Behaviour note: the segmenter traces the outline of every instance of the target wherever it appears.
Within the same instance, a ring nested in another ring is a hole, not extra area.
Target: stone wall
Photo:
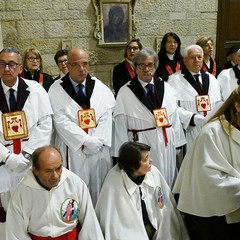
[[[29,0],[0,0],[0,14],[2,33],[3,46],[10,46],[18,49],[21,53],[28,47],[36,47],[42,53],[44,61],[44,71],[56,76],[58,71],[53,58],[56,51],[62,48],[62,45],[72,45],[72,47],[81,47],[85,49],[89,52],[91,59],[91,74],[96,76],[111,87],[111,71],[114,65],[120,62],[123,58],[123,47],[99,47],[98,42],[93,36],[96,18],[93,3],[89,0],[43,0],[39,1]],[[182,42],[182,47],[196,42],[196,39],[203,36],[212,36],[214,40],[216,37],[217,15],[218,0],[146,0],[136,0],[135,9],[135,20],[137,28],[137,36],[141,41],[145,47],[149,47],[156,48],[159,44],[162,37],[166,32],[173,31],[177,33],[180,37]]]

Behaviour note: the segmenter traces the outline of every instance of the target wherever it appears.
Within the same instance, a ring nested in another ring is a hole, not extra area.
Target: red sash
[[[171,68],[169,64],[165,64],[165,66],[169,74],[172,75],[174,73]],[[175,73],[176,72],[180,70],[180,63],[178,62],[177,61],[176,69]]]
[[[42,86],[43,84],[43,75],[40,71],[39,78],[39,82]]]
[[[211,58],[213,61],[213,70],[211,74],[214,76],[216,76],[216,63],[214,59],[212,58]],[[208,72],[208,70],[204,64],[203,64],[202,68],[204,72]]]
[[[40,72],[39,75],[39,82],[42,86],[43,82],[43,73]],[[23,71],[20,75],[20,77],[25,78],[24,73]]]
[[[125,64],[132,79],[133,77],[134,79],[135,74],[130,64],[127,60],[125,60]]]
[[[47,236],[49,237],[36,236],[30,233],[28,233],[32,240],[78,240],[78,234],[80,231],[80,227],[79,225],[71,231],[67,233],[57,237],[51,237]]]

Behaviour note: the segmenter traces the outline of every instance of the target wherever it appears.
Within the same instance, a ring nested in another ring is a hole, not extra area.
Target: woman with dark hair
[[[124,56],[125,60],[117,65],[113,68],[112,81],[115,94],[116,95],[121,87],[128,82],[132,80],[135,75],[134,68],[132,61],[133,59],[136,55],[143,47],[139,39],[132,39],[125,45]]]
[[[158,54],[159,60],[159,65],[155,73],[156,76],[161,78],[165,81],[167,81],[169,76],[170,75],[180,70],[182,66],[182,56],[180,52],[181,44],[180,38],[179,37],[176,33],[170,32],[165,34],[162,40],[160,50]]]
[[[42,85],[47,92],[49,88],[54,81],[51,75],[48,74],[43,72],[43,60],[40,51],[35,48],[29,48],[24,51],[22,60],[23,70],[21,74],[21,77],[27,79],[36,81]]]
[[[150,146],[139,142],[125,142],[119,149],[118,165],[112,168],[108,174],[103,185],[96,207],[96,212],[104,235],[106,240],[120,239],[137,240],[149,240],[169,239],[184,240],[188,238],[183,221],[179,212],[176,208],[176,204],[169,188],[163,177],[156,167],[152,166],[152,160],[149,155]]]
[[[179,193],[178,209],[185,214],[186,225],[189,231],[190,239],[205,240],[233,240],[237,239],[240,233],[240,199],[239,195],[240,189],[240,93],[240,87],[237,87],[219,109],[202,129],[199,135],[192,146],[188,151],[182,165],[173,190],[174,193]]]

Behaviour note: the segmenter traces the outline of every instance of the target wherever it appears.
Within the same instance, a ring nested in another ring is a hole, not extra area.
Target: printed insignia
[[[163,194],[160,186],[157,186],[155,190],[155,196],[160,209],[162,209],[164,206],[164,196]]]
[[[79,110],[78,113],[79,126],[83,129],[95,128],[96,127],[96,123],[95,110],[92,108],[90,109]]]
[[[160,108],[158,109],[154,109],[153,111],[156,124],[157,127],[160,128],[166,126],[170,125],[169,124],[167,112],[166,108]]]
[[[203,112],[210,111],[211,109],[210,101],[209,96],[210,95],[199,95],[197,96],[196,97],[196,101],[197,111],[199,112]]]
[[[60,212],[62,220],[67,223],[70,223],[77,219],[79,212],[79,207],[78,203],[75,199],[69,198],[68,198],[62,203]]]
[[[5,140],[12,140],[24,138],[28,136],[28,130],[27,125],[26,116],[24,111],[18,111],[14,112],[6,113],[2,114],[2,119],[3,131]]]

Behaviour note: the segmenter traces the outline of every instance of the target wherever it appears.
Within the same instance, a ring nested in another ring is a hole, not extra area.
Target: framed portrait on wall
[[[130,39],[134,36],[136,28],[133,20],[134,12],[134,5],[135,1],[131,0],[93,0],[97,16],[96,27],[94,35],[98,40],[98,44],[101,46],[118,46],[125,45],[128,41]]]

